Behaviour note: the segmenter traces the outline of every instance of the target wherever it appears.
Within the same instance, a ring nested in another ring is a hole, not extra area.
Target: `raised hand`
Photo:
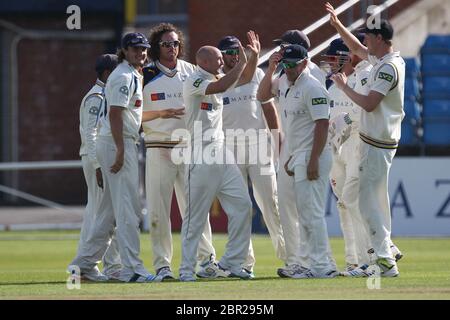
[[[336,85],[341,91],[346,85],[347,83],[347,76],[344,74],[342,73],[339,73],[332,75],[330,78]]]
[[[269,68],[274,71],[277,67],[279,63],[283,56],[284,55],[280,52],[275,52],[270,56],[269,61]]]
[[[247,63],[247,57],[245,53],[244,47],[243,47],[240,42],[239,45],[239,62],[237,63],[244,65]]]
[[[325,9],[327,10],[330,15],[330,24],[334,27],[336,27],[340,22],[335,11],[333,6],[328,2],[325,5]]]
[[[249,44],[247,46],[248,49],[251,50],[252,53],[258,56],[261,50],[261,46],[259,40],[259,36],[253,31],[251,30],[247,32],[247,36]]]

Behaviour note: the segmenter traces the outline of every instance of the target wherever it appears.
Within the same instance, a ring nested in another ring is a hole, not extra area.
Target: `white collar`
[[[104,83],[99,79],[97,79],[96,82],[97,85],[103,88],[105,87],[105,83]]]
[[[159,59],[155,61],[155,64],[157,67],[159,69],[166,75],[170,77],[172,77],[176,75],[176,73],[180,71],[180,65],[178,59],[176,65],[174,69],[171,69],[167,67],[160,63]]]

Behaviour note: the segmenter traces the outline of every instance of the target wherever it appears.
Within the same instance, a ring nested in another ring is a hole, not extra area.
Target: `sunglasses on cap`
[[[229,49],[227,50],[221,50],[222,54],[229,55],[238,55],[239,53],[239,49]]]
[[[159,44],[160,45],[163,47],[168,48],[172,47],[175,48],[179,47],[180,43],[180,41],[176,40],[172,41],[160,41]]]
[[[304,61],[304,59],[297,61],[283,61],[281,62],[283,69],[290,69],[294,68],[298,65]]]

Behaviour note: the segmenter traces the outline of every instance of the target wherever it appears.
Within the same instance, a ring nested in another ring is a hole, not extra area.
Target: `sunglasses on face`
[[[238,55],[239,53],[239,49],[227,49],[229,50],[224,50],[220,51],[223,53],[221,54],[230,55]]]
[[[179,47],[180,43],[180,41],[176,40],[174,41],[160,41],[159,44],[160,45],[163,47],[168,48],[172,47],[175,48]]]
[[[291,62],[287,61],[282,61],[281,64],[282,62],[282,67],[285,69],[290,69],[294,68],[304,60],[298,60],[300,61],[295,61]]]

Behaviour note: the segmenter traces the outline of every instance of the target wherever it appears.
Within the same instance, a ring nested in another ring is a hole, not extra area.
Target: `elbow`
[[[365,111],[369,113],[373,112],[376,109],[377,105],[372,104],[368,104],[364,106]]]

